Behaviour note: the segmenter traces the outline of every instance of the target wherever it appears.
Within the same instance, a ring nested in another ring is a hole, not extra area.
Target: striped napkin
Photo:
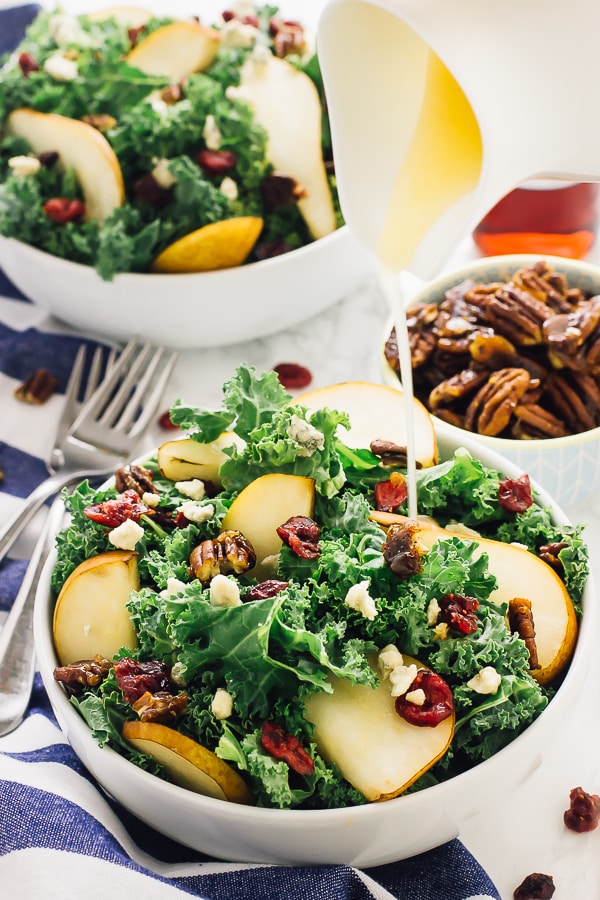
[[[290,897],[300,900],[382,900],[389,898],[415,900],[500,900],[496,887],[458,839],[412,859],[363,871],[347,866],[284,867],[234,864],[211,860],[172,841],[145,825],[109,798],[97,786],[59,730],[38,675],[26,719],[16,731],[0,739],[0,883],[2,897],[36,898],[129,897],[162,900],[188,895],[213,900],[257,900]],[[43,311],[28,302],[0,272],[0,470],[0,522],[16,510],[30,491],[46,476],[43,458],[51,445],[68,377],[81,338],[46,317]],[[0,626],[15,597],[27,563],[28,545],[22,541],[0,565]],[[17,401],[13,392],[33,372],[44,367],[59,381],[54,395],[40,407]],[[15,45],[36,6],[0,10],[0,54]]]

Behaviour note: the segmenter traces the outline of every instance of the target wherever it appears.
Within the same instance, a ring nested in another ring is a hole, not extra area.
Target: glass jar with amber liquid
[[[501,199],[480,222],[473,232],[473,241],[484,256],[521,253],[546,254],[580,259],[586,255],[594,243],[597,228],[600,185],[596,183],[577,183],[546,179],[526,181]]]

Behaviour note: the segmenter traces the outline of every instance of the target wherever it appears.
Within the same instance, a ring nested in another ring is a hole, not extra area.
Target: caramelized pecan
[[[524,598],[514,598],[509,601],[508,617],[510,627],[513,632],[518,633],[520,638],[524,641],[529,653],[529,669],[535,669],[539,668],[539,663],[535,638],[535,628],[530,600]]]
[[[530,384],[530,375],[525,369],[509,368],[500,370],[491,374],[486,382],[470,403],[465,416],[465,427],[469,430],[488,436],[495,436],[499,434],[507,427],[516,406],[527,390]]]
[[[93,659],[79,661],[63,666],[56,667],[52,675],[56,681],[63,683],[68,693],[72,695],[81,694],[86,687],[94,687],[101,683],[107,676],[112,664],[109,660],[97,654]]]
[[[58,380],[54,375],[45,369],[40,369],[27,377],[26,380],[15,389],[14,394],[15,398],[23,402],[36,405],[42,405],[50,398],[55,391],[58,385]]]
[[[394,575],[400,579],[404,579],[420,573],[421,569],[421,561],[426,549],[418,542],[418,524],[410,519],[405,522],[394,524],[389,527],[382,551],[385,561]]]
[[[153,694],[147,691],[131,704],[133,708],[137,713],[139,718],[142,722],[154,722],[165,723],[170,722],[179,717],[185,710],[187,702],[187,695],[185,691],[175,695],[165,691],[159,692]]]
[[[238,531],[229,530],[223,532],[216,538],[203,541],[192,550],[190,556],[190,567],[194,577],[206,584],[216,575],[231,572],[238,575],[252,568],[256,562],[256,555],[251,543]]]

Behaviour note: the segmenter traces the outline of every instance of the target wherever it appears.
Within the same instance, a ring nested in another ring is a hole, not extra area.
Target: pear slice
[[[540,684],[547,685],[559,676],[568,664],[574,652],[578,630],[577,618],[572,601],[562,580],[548,564],[526,549],[517,545],[469,535],[461,535],[427,523],[419,523],[418,539],[429,551],[438,540],[456,536],[476,541],[478,545],[477,556],[486,553],[489,559],[489,569],[497,578],[498,586],[489,599],[495,603],[508,603],[515,598],[524,598],[530,601],[535,631],[535,641],[539,666],[529,672]],[[371,514],[372,519],[387,527],[395,521],[400,522],[407,521],[404,517],[390,513],[383,514],[375,511]]]
[[[241,265],[252,249],[261,232],[264,223],[262,217],[244,216],[221,220],[204,226],[188,234],[166,247],[152,263],[151,270],[158,273],[184,273],[220,270]]]
[[[220,467],[229,457],[223,452],[224,448],[236,444],[241,451],[244,445],[244,441],[232,432],[224,432],[215,441],[208,443],[203,443],[190,438],[186,438],[165,442],[158,448],[157,461],[162,475],[167,479],[175,482],[196,479],[204,481],[209,481],[217,486],[221,485],[219,474]]]
[[[252,544],[257,558],[257,564],[250,574],[260,577],[260,567],[265,558],[273,556],[281,550],[282,542],[275,530],[293,516],[312,517],[314,510],[314,480],[306,477],[280,473],[269,473],[254,480],[241,491],[233,502],[222,524],[222,531],[232,530],[241,532]]]
[[[151,12],[141,7],[130,5],[117,5],[90,12],[86,14],[86,18],[94,22],[102,22],[109,19],[113,19],[120,24],[133,28],[142,28],[153,16]]]
[[[136,44],[127,57],[127,63],[148,75],[163,76],[170,79],[173,83],[177,83],[190,74],[206,70],[216,57],[220,44],[220,36],[216,30],[188,20],[180,20],[161,27]]]
[[[151,757],[164,766],[176,784],[189,790],[208,796],[233,802],[251,805],[254,801],[249,789],[239,774],[227,763],[211,751],[192,739],[167,726],[158,723],[135,721],[125,721],[122,728],[122,736],[139,751]]]
[[[240,97],[249,102],[253,109],[256,122],[265,128],[268,136],[267,155],[275,170],[294,179],[306,195],[299,201],[299,209],[314,239],[323,237],[335,231],[336,225],[334,208],[322,154],[321,132],[322,110],[318,92],[311,79],[284,59],[269,55],[266,59],[250,56],[241,69]]]
[[[134,649],[138,646],[137,636],[126,606],[127,602],[132,591],[139,589],[139,575],[137,565],[137,552],[116,550],[98,554],[83,561],[67,578],[58,596],[53,617],[53,635],[56,652],[61,665],[67,665],[80,660],[94,658],[97,654],[111,659],[122,646]]]
[[[374,439],[386,440],[406,449],[407,441],[405,394],[395,388],[374,383],[357,381],[339,383],[310,391],[296,397],[293,402],[306,407],[312,411],[325,407],[348,413],[350,420],[350,429],[340,428],[338,433],[339,439],[354,449],[368,448]],[[438,462],[438,447],[432,418],[423,404],[412,398],[415,439],[415,458],[422,467],[430,467]]]
[[[433,727],[417,726],[409,723],[396,712],[390,680],[382,680],[376,688],[352,683],[345,679],[331,677],[333,693],[316,692],[309,696],[305,705],[305,718],[315,725],[314,739],[320,754],[328,761],[336,765],[343,776],[370,801],[390,799],[402,793],[447,752],[453,736],[455,719],[454,713]],[[403,655],[405,665],[416,664],[418,668],[426,668],[413,658]]]
[[[73,169],[84,195],[86,220],[97,220],[102,223],[112,211],[123,204],[125,195],[123,179],[119,161],[107,140],[97,129],[84,122],[52,113],[42,113],[29,108],[19,108],[10,113],[6,123],[7,132],[27,141],[35,154],[51,151],[58,152],[62,167]]]

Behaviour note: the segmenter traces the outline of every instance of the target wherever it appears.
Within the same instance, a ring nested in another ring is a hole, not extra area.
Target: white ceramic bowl
[[[600,488],[600,427],[588,431],[564,437],[533,440],[524,440],[473,435],[482,447],[495,451],[510,460],[542,485],[562,507],[570,508],[589,499],[592,494]],[[483,282],[504,281],[517,270],[543,259],[555,270],[564,273],[570,286],[580,288],[585,292],[600,294],[600,267],[587,262],[539,254],[535,255],[511,255],[478,259],[425,284],[411,299],[411,304],[440,302],[448,289],[468,278]],[[382,353],[383,380],[390,386],[400,387],[399,378]],[[458,442],[464,439],[465,430],[443,423]],[[383,340],[384,346],[393,325],[391,319],[386,325]]]
[[[42,575],[36,599],[34,630],[39,668],[58,722],[81,760],[105,790],[139,818],[175,840],[214,857],[238,861],[284,864],[349,864],[364,868],[402,859],[438,846],[460,834],[461,824],[477,811],[489,809],[489,828],[494,829],[494,804],[503,796],[518,789],[542,761],[545,749],[552,746],[552,732],[565,726],[577,700],[595,644],[595,626],[592,587],[589,583],[584,596],[585,611],[573,660],[560,688],[538,719],[506,748],[480,765],[444,783],[403,797],[358,807],[317,811],[265,809],[239,805],[202,796],[168,783],[140,769],[107,747],[99,748],[87,727],[52,676],[57,663],[52,640],[52,601],[48,582],[55,559],[50,557]],[[468,438],[459,442],[486,464],[514,477],[519,471],[485,447]],[[438,434],[441,458],[449,456],[460,443],[441,425]],[[551,509],[555,522],[566,523],[565,515],[542,490],[539,500]]]
[[[126,339],[132,335],[181,348],[203,348],[229,345],[269,335],[293,326],[322,312],[356,288],[372,269],[371,258],[346,226],[304,247],[274,258],[222,271],[185,274],[120,274],[111,282],[104,281],[92,267],[63,260],[13,239],[0,237],[0,266],[8,277],[28,298],[73,327],[109,338]]]

